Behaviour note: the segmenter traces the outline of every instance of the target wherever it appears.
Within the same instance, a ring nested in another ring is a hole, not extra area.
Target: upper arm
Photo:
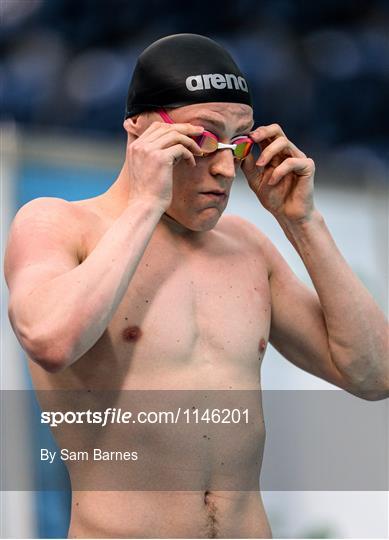
[[[271,316],[270,343],[288,360],[298,367],[333,384],[345,390],[352,391],[352,387],[332,361],[324,315],[316,292],[307,286],[297,277],[269,238],[248,221],[236,216],[231,216],[232,221],[241,228],[242,234],[256,242],[259,251],[267,267],[271,297]]]
[[[80,244],[75,233],[74,218],[74,211],[70,203],[61,199],[45,198],[39,198],[28,203],[19,210],[12,224],[9,235],[4,264],[5,276],[10,292],[10,313],[18,308],[23,299],[37,287],[50,280],[70,270],[79,264],[79,258]]]
[[[324,316],[317,293],[299,280],[276,248],[269,239],[264,238],[264,249],[269,267],[269,280],[272,304],[272,312],[270,336],[270,342],[285,358],[302,369],[331,383],[345,390],[352,391],[351,385],[332,361],[328,339],[328,335]]]

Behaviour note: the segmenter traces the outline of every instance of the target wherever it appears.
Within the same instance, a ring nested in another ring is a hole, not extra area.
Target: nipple
[[[142,333],[141,329],[137,326],[129,326],[131,327],[126,327],[122,332],[122,338],[126,341],[130,342],[134,342],[138,341],[142,334]]]

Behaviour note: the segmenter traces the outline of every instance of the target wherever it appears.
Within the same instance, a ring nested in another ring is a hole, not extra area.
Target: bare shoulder
[[[73,203],[60,198],[48,197],[42,197],[31,200],[20,208],[15,216],[10,229],[10,240],[23,233],[31,237],[34,231],[47,231],[48,235],[56,233],[68,238],[75,234],[80,234],[82,226],[86,219],[84,211]]]
[[[70,235],[75,234],[80,237],[91,225],[95,226],[94,222],[100,220],[98,214],[94,209],[93,199],[82,201],[68,201],[62,198],[46,197],[42,197],[31,200],[21,207],[18,211],[12,223],[11,229],[23,227],[28,231],[30,227],[34,228],[44,226],[57,228],[65,235]]]
[[[21,269],[44,263],[50,259],[62,260],[65,258],[74,265],[82,258],[83,238],[85,219],[82,211],[70,202],[60,198],[42,197],[28,202],[19,209],[12,223],[9,233],[4,262],[4,268],[7,281]]]
[[[53,221],[59,221],[63,222],[63,220],[71,222],[76,216],[80,214],[77,207],[72,203],[61,198],[47,197],[40,197],[30,201],[22,206],[18,211],[14,219],[13,224],[19,224],[28,221],[40,220],[43,219]]]
[[[267,235],[254,224],[238,215],[225,215],[219,222],[221,229],[232,238],[236,239],[242,247],[246,250],[250,248],[258,251],[265,260],[270,274],[275,259],[279,252]]]
[[[238,240],[242,243],[247,245],[248,244],[261,248],[267,237],[261,230],[249,221],[237,215],[224,215],[219,222],[220,230],[223,231],[230,236]]]

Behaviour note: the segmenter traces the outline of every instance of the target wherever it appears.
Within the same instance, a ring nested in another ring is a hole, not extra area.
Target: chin
[[[217,222],[213,222],[215,223],[209,224],[210,223],[199,225],[193,225],[187,226],[188,229],[194,232],[206,232],[211,230],[215,227]]]
[[[214,208],[210,209],[203,210],[198,214],[191,220],[187,219],[181,223],[189,229],[193,231],[200,232],[205,232],[211,230],[216,226],[218,222],[221,217],[222,213]]]

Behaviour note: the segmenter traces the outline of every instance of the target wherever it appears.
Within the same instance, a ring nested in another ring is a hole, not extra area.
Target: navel
[[[122,337],[124,341],[133,342],[135,342],[139,340],[142,335],[142,333],[141,329],[137,326],[130,326],[123,329],[122,333]]]
[[[204,504],[208,504],[209,502],[209,497],[211,494],[212,493],[208,490],[207,489],[204,493]]]
[[[207,510],[207,521],[205,535],[206,538],[218,538],[218,528],[219,522],[217,516],[217,508],[214,500],[213,500],[211,491],[208,490],[204,492],[204,503]]]

